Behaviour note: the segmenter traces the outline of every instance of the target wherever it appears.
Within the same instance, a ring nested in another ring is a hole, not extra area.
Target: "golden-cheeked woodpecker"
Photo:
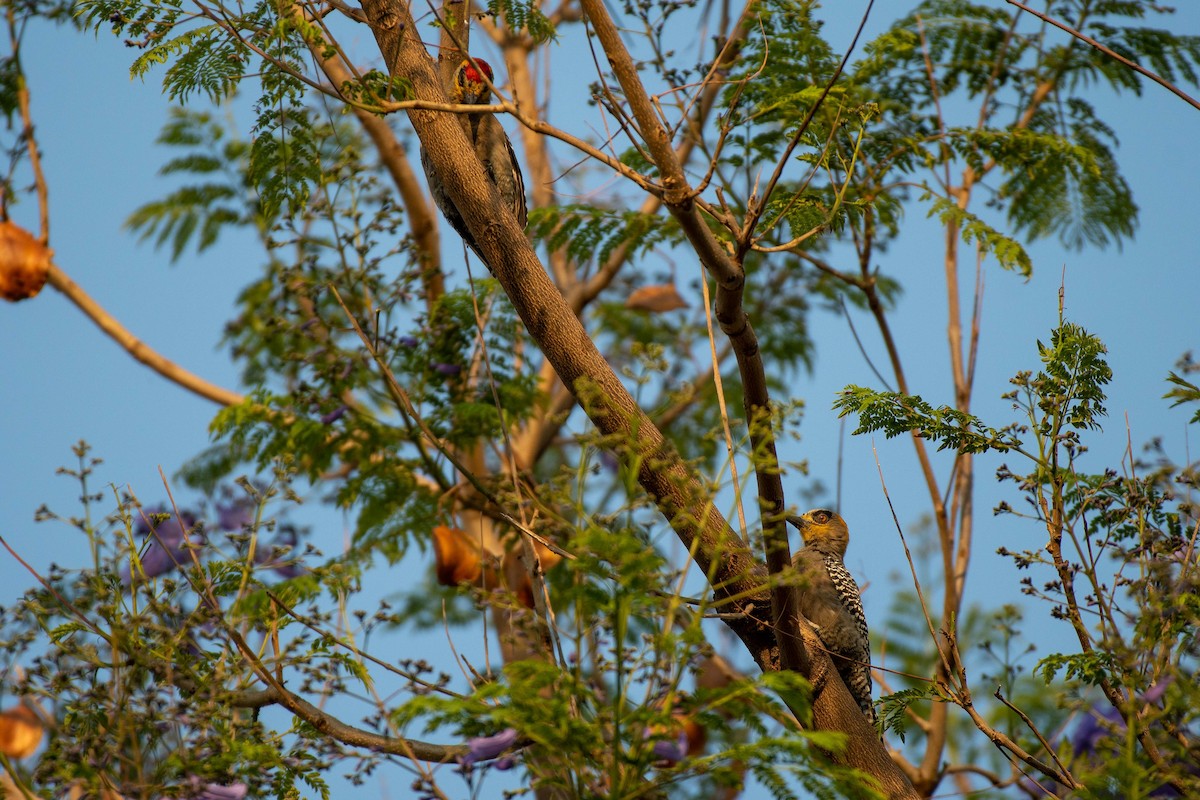
[[[809,620],[822,643],[829,652],[836,669],[865,716],[874,725],[876,717],[872,701],[869,635],[858,586],[843,563],[849,540],[848,527],[840,515],[827,509],[813,509],[800,516],[790,516],[787,520],[800,530],[805,545],[793,557],[793,567],[800,576],[798,595],[801,613]]]
[[[503,202],[509,206],[521,227],[525,227],[527,220],[527,207],[523,177],[511,144],[494,113],[468,113],[463,116],[463,126],[476,156],[481,163],[489,180],[494,184]],[[454,73],[449,99],[455,104],[486,105],[490,104],[493,72],[489,64],[480,59],[463,60]],[[426,149],[421,147],[421,161],[434,202],[443,215],[468,246],[486,263],[464,220],[429,161]]]

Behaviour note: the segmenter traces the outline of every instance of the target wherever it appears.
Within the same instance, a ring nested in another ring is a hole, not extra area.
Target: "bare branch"
[[[51,263],[48,275],[48,282],[63,294],[90,318],[104,332],[136,359],[169,380],[196,394],[222,406],[238,405],[244,401],[243,396],[204,380],[162,356],[136,337],[99,305],[55,264]]]

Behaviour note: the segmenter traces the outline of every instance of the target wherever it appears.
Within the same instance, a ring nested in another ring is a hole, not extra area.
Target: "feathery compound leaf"
[[[1170,407],[1175,407],[1185,403],[1200,402],[1200,388],[1173,371],[1168,374],[1168,381],[1176,386],[1165,394],[1163,398],[1175,400]],[[1200,422],[1200,409],[1193,416],[1190,421],[1194,423]]]
[[[161,199],[144,204],[131,214],[124,225],[139,234],[143,241],[152,237],[157,248],[170,242],[172,260],[177,260],[194,237],[200,252],[215,243],[221,231],[227,227],[249,224],[256,216],[256,205],[253,195],[246,187],[244,177],[246,144],[235,140],[224,141],[225,131],[209,114],[173,109],[169,120],[158,139],[159,144],[188,148],[189,152],[171,160],[160,170],[160,175],[204,176],[207,180],[182,187]]]
[[[999,232],[972,213],[961,208],[951,200],[941,197],[934,197],[928,216],[932,217],[936,215],[943,225],[953,224],[958,228],[961,239],[966,243],[976,242],[982,251],[992,253],[1002,268],[1019,272],[1025,278],[1032,274],[1032,262],[1024,248],[1018,241]]]
[[[980,453],[992,450],[1004,452],[1020,445],[1019,441],[1003,431],[987,427],[977,417],[947,406],[935,408],[918,396],[876,391],[851,385],[841,392],[833,407],[843,417],[853,414],[859,415],[859,425],[853,434],[883,431],[887,439],[913,431],[920,437],[939,443],[938,449],[953,449],[963,453]]]
[[[621,211],[582,205],[565,205],[531,210],[529,216],[529,230],[535,239],[542,240],[552,250],[566,247],[569,255],[580,262],[604,263],[618,245],[625,247],[631,252],[644,252],[662,242],[678,236],[677,228],[669,218],[632,211]]]
[[[1091,105],[1073,97],[1048,112],[1035,115],[1030,132],[1011,132],[1012,141],[996,155],[1012,157],[1006,164],[1007,177],[1000,189],[1000,197],[1008,203],[1009,220],[1034,239],[1056,234],[1065,246],[1079,248],[1086,244],[1105,245],[1132,236],[1137,223],[1137,208],[1127,183],[1120,173],[1108,140],[1116,143],[1111,130],[1097,119]],[[1058,133],[1063,127],[1069,131],[1067,138]]]
[[[303,104],[304,84],[293,74],[277,65],[276,61],[293,63],[298,69],[301,44],[286,36],[287,24],[280,22],[281,32],[270,61],[264,58],[262,80],[263,93],[256,105],[257,117],[254,128],[255,135],[250,152],[248,175],[260,192],[264,217],[271,220],[281,211],[288,214],[296,213],[307,204],[312,185],[320,179],[321,169],[310,112]]]
[[[1040,398],[1038,405],[1049,418],[1058,418],[1075,429],[1100,429],[1099,418],[1106,415],[1104,386],[1112,379],[1112,371],[1103,356],[1108,351],[1102,341],[1078,325],[1065,321],[1052,332],[1050,345],[1037,342],[1039,354],[1046,368],[1034,381]]]
[[[925,700],[936,699],[940,696],[936,686],[931,682],[916,687],[903,690],[881,697],[879,703],[880,709],[879,718],[883,731],[893,731],[903,743],[906,733],[909,707],[914,703]]]
[[[154,59],[157,63],[165,63],[171,55],[179,55],[164,76],[163,84],[171,100],[184,103],[192,92],[200,91],[216,102],[233,95],[239,82],[244,75],[247,50],[236,40],[231,39],[216,25],[193,30],[181,35],[170,44],[184,43],[187,47],[179,52],[163,52]],[[134,63],[132,71],[147,71],[151,62],[142,62],[151,52]]]
[[[488,11],[493,15],[502,18],[511,31],[525,31],[533,39],[534,43],[539,44],[556,39],[556,33],[554,25],[541,11],[536,4],[525,0],[488,0]]]
[[[1053,654],[1039,661],[1034,671],[1048,683],[1053,681],[1058,672],[1065,669],[1067,680],[1078,680],[1091,685],[1096,685],[1121,671],[1111,654],[1098,651],[1091,652],[1067,655]]]

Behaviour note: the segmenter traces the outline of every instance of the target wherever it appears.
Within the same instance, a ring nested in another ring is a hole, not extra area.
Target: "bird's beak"
[[[809,523],[806,519],[798,515],[789,515],[786,519],[786,521],[794,526],[803,534]]]

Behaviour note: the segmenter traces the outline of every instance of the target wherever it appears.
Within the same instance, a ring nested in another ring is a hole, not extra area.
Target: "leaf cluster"
[[[853,434],[881,431],[889,438],[909,433],[938,444],[938,449],[952,449],[961,453],[1003,452],[1020,447],[1020,441],[1013,436],[1010,429],[997,429],[986,426],[978,417],[949,406],[934,407],[919,396],[877,391],[852,385],[842,390],[833,406],[841,418],[856,413],[859,423]]]
[[[244,784],[253,793],[295,793],[297,781],[324,791],[325,750],[300,755],[285,732],[274,730],[232,699],[245,686],[246,672],[229,631],[248,636],[264,632],[264,615],[240,615],[237,600],[247,589],[258,590],[268,569],[259,569],[247,543],[276,526],[260,512],[246,529],[227,538],[198,524],[190,529],[194,547],[184,554],[184,567],[160,576],[146,576],[137,552],[156,545],[135,535],[135,521],[145,518],[161,522],[173,515],[144,513],[131,501],[124,501],[100,528],[85,524],[73,534],[94,553],[95,567],[71,572],[53,568],[43,586],[29,591],[15,606],[0,611],[0,644],[15,658],[37,649],[36,657],[22,659],[27,669],[16,691],[47,712],[65,734],[50,736],[33,775],[39,791],[90,794],[116,791],[125,796],[192,796],[199,786]],[[275,655],[278,670],[297,667],[324,672],[301,637],[285,637]],[[99,500],[85,494],[85,521]],[[60,519],[46,510],[44,521]]]

